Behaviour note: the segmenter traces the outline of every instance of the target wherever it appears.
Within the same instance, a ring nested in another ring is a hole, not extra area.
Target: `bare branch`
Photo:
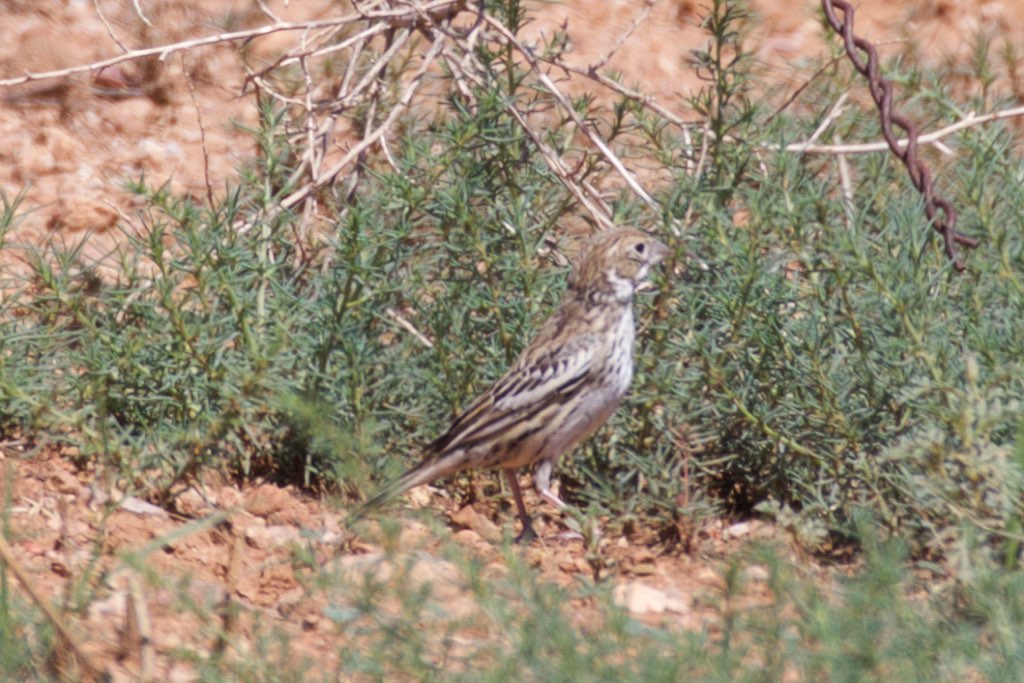
[[[535,75],[592,143],[600,150],[606,159],[625,181],[632,191],[655,211],[660,211],[660,208],[650,195],[642,188],[636,179],[591,125],[582,119],[568,100],[540,67],[539,63],[531,51],[518,40],[502,23],[490,16],[485,16],[484,20],[521,54],[530,66]]]
[[[423,58],[423,62],[413,75],[408,85],[383,122],[363,137],[361,141],[350,148],[340,160],[320,175],[317,180],[308,182],[280,201],[277,208],[271,211],[269,215],[275,215],[282,210],[291,209],[312,195],[313,191],[330,183],[361,154],[380,139],[392,128],[394,123],[407,109],[420,86],[423,78],[432,65],[447,39],[443,36],[433,43]],[[239,231],[248,231],[253,225],[251,221],[238,226]]]
[[[459,4],[463,0],[435,0],[419,5],[373,12],[358,12],[328,19],[293,22],[278,22],[250,29],[217,34],[179,42],[129,51],[119,55],[87,64],[74,66],[46,72],[27,73],[18,77],[0,79],[0,86],[13,86],[33,81],[57,78],[94,71],[121,63],[156,56],[162,61],[175,52],[228,42],[245,41],[284,31],[303,31],[342,26],[366,19],[379,19],[384,26],[378,32],[409,16],[417,17],[424,13],[428,15]]]
[[[207,144],[206,131],[194,84],[185,58],[185,53],[181,57],[183,74],[191,99],[196,115],[200,133],[201,149],[203,157],[204,171],[204,176],[207,194],[207,200],[211,209],[215,206],[213,189],[210,175],[209,152]]]
[[[827,113],[812,135],[806,143],[806,147],[812,146],[815,142],[839,116],[848,97],[848,93],[843,92]]]
[[[384,310],[388,317],[392,319],[397,325],[409,333],[415,338],[424,346],[429,349],[435,348],[433,342],[420,331],[406,318],[392,308],[389,307]]]
[[[920,134],[917,139],[918,143],[929,144],[937,144],[940,140],[960,131],[995,121],[1024,116],[1024,106],[1002,110],[979,116],[972,111],[962,120],[927,134]],[[803,153],[832,154],[851,154],[884,151],[889,149],[888,143],[884,141],[865,143],[834,145],[819,145],[813,144],[813,138],[807,142],[792,143],[780,148],[784,151]],[[905,137],[897,141],[898,146],[905,147],[908,141]],[[766,149],[780,149],[779,145],[769,145]]]
[[[634,19],[630,26],[620,35],[611,48],[601,59],[589,68],[595,72],[605,67],[608,63],[637,29],[649,16],[657,0],[648,0],[642,10]]]
[[[523,114],[509,101],[505,101],[505,109],[516,121],[538,150],[547,165],[564,186],[604,230],[614,226],[611,209],[596,190],[588,184],[577,182],[572,176],[572,172],[567,168],[558,153],[547,144],[528,122]],[[470,70],[462,68],[466,62],[475,64],[478,68],[482,68],[471,53],[467,52],[464,60],[449,59],[448,63],[454,70],[458,70],[464,78],[471,80],[479,86],[483,85],[482,79]]]
[[[96,13],[108,34],[118,47],[127,52],[128,48],[123,43],[116,35],[112,27],[106,17],[100,5],[99,0],[93,0],[93,6]]]

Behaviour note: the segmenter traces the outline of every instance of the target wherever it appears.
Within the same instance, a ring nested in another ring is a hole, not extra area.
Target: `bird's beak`
[[[651,265],[657,265],[667,258],[672,252],[670,248],[662,242],[655,240],[653,243],[650,257],[651,261]]]
[[[666,259],[672,252],[670,248],[660,241],[654,240],[650,245],[648,253],[648,268],[652,268],[656,266]],[[644,281],[640,282],[635,290],[639,293],[651,291],[657,288],[648,280],[644,279]]]

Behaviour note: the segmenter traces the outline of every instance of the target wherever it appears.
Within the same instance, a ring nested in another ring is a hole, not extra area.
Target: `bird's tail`
[[[347,526],[362,519],[368,514],[406,491],[422,484],[427,483],[457,470],[446,458],[440,458],[433,454],[422,462],[380,489],[377,493],[350,512],[346,520]]]

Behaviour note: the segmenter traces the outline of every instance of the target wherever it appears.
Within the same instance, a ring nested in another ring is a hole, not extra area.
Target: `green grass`
[[[769,515],[812,552],[838,540],[861,547],[867,566],[832,592],[771,557],[773,609],[733,609],[723,597],[720,632],[681,635],[642,626],[609,606],[606,585],[591,588],[606,614],[602,630],[584,633],[567,620],[565,591],[534,582],[529,568],[515,567],[508,586],[481,588],[487,628],[498,637],[443,671],[436,668],[437,634],[416,632],[416,596],[396,619],[375,621],[364,636],[374,647],[345,662],[367,676],[479,680],[563,679],[776,680],[794,670],[802,680],[1010,680],[1021,665],[1020,545],[1024,516],[1024,223],[1020,139],[1001,123],[966,130],[951,141],[953,162],[924,151],[941,191],[959,208],[961,228],[983,240],[958,276],[922,217],[921,202],[896,161],[886,154],[848,156],[853,199],[844,207],[836,158],[777,152],[779,144],[806,139],[841,91],[865,87],[842,60],[807,90],[800,104],[770,119],[741,48],[743,17],[735,5],[713,2],[710,49],[696,57],[711,81],[693,103],[714,135],[688,144],[679,130],[630,100],[608,107],[584,97],[572,102],[624,156],[657,160],[664,182],[653,187],[658,213],[623,189],[609,200],[616,222],[655,230],[675,251],[653,294],[637,304],[642,330],[634,392],[609,426],[559,467],[565,497],[614,534],[644,527],[666,540],[688,541],[708,514]],[[327,228],[300,237],[301,216],[274,210],[290,190],[298,152],[286,133],[299,113],[260,99],[259,156],[221,203],[208,207],[138,179],[125,186],[143,202],[142,233],[126,235],[116,255],[117,281],[102,278],[77,245],[32,249],[4,241],[33,265],[28,280],[4,274],[5,288],[19,291],[0,302],[0,431],[28,436],[36,446],[65,445],[78,462],[111,471],[134,494],[167,502],[183,484],[216,469],[243,481],[266,477],[353,501],[408,464],[456,410],[499,376],[558,298],[566,273],[549,246],[572,250],[564,226],[590,220],[509,111],[552,111],[552,97],[506,46],[481,40],[475,53],[481,67],[465,94],[441,76],[442,107],[404,118],[389,145],[393,165],[375,152],[367,156],[351,196],[342,187],[322,193]],[[932,74],[900,73],[900,108],[921,121],[947,121],[954,110],[994,110],[991,73],[978,66],[981,89],[972,102],[955,99]],[[568,135],[568,119],[537,134],[593,185],[614,184],[614,175],[591,148]],[[37,651],[12,635],[33,627],[4,592],[0,647],[5,673],[29,677]],[[879,139],[874,112],[849,106],[834,124],[845,140]],[[216,664],[206,679],[289,680],[272,666],[246,673]],[[935,593],[909,567],[920,560],[941,561],[950,573]],[[487,5],[515,29],[524,19],[520,3],[508,0]],[[3,196],[0,229],[6,235],[22,208]],[[449,484],[457,500],[472,497],[474,488],[459,478]],[[397,322],[396,312],[433,343],[429,347]],[[354,108],[356,129],[370,112]],[[509,590],[516,608],[500,608]]]
[[[352,573],[329,564],[306,575],[306,598],[322,606],[321,632],[328,645],[314,653],[293,643],[294,633],[281,626],[277,617],[236,605],[245,631],[230,633],[226,650],[212,653],[209,647],[222,632],[216,608],[181,597],[175,609],[200,624],[162,656],[193,668],[202,681],[262,681],[394,679],[476,681],[550,680],[771,681],[780,679],[846,681],[891,679],[911,681],[1014,680],[1024,662],[1018,627],[1024,622],[1021,572],[983,570],[968,584],[911,565],[903,542],[868,540],[860,567],[848,577],[814,578],[767,546],[744,551],[728,559],[721,590],[704,589],[686,597],[699,630],[678,629],[675,615],[645,623],[613,604],[610,585],[581,580],[567,589],[542,580],[513,547],[501,559],[508,568],[506,577],[486,576],[478,560],[453,545],[444,552],[448,568],[455,568],[456,594],[417,577],[415,551],[387,555],[381,560],[395,569],[390,578],[382,580],[376,567]],[[60,678],[45,664],[52,642],[45,625],[5,593],[0,623],[0,665],[11,680],[49,681]],[[149,579],[154,589],[174,587],[155,573]],[[451,611],[458,600],[472,605],[468,611]],[[577,618],[580,609],[588,613],[585,625]]]
[[[714,125],[700,175],[691,172],[697,149],[631,100],[609,109],[582,98],[575,105],[606,124],[608,140],[630,154],[659,158],[673,182],[652,188],[663,210],[658,217],[625,190],[610,203],[619,222],[658,230],[675,246],[670,275],[658,276],[659,293],[638,302],[642,326],[635,391],[610,428],[563,462],[562,484],[574,503],[627,524],[654,524],[671,536],[714,510],[759,511],[792,520],[813,544],[823,530],[849,536],[852,511],[869,508],[883,525],[912,539],[919,551],[947,552],[964,517],[978,522],[997,561],[1012,561],[1021,519],[1021,307],[1018,142],[998,126],[968,130],[952,143],[966,163],[943,166],[931,157],[940,188],[961,209],[961,226],[984,240],[962,277],[952,271],[897,163],[882,153],[848,158],[854,198],[844,209],[834,159],[771,151],[767,146],[807,137],[816,120],[800,116],[859,82],[837,76],[813,82],[803,109],[771,118],[757,107],[746,61],[725,58],[740,40],[735,6],[720,4],[711,49],[700,58],[701,69],[715,76],[694,104]],[[468,99],[455,92],[433,116],[406,120],[391,147],[394,166],[368,158],[352,198],[323,197],[334,218],[327,230],[298,239],[298,215],[269,213],[290,190],[295,157],[283,132],[292,114],[263,100],[257,140],[263,153],[221,204],[209,208],[137,181],[126,186],[144,202],[143,233],[128,235],[116,256],[119,280],[105,283],[77,247],[27,251],[34,268],[31,293],[4,301],[0,420],[40,441],[68,442],[81,460],[115,468],[143,495],[165,499],[180,482],[217,467],[242,479],[264,477],[359,497],[409,462],[459,408],[502,373],[558,298],[567,271],[540,256],[553,243],[571,252],[560,225],[582,213],[507,107],[529,111],[550,106],[550,96],[504,47],[484,43],[478,49],[482,80]],[[592,183],[600,184],[608,169],[559,130],[546,132],[548,146],[579,162]],[[923,87],[904,104],[919,119],[935,118],[952,106],[948,95]],[[856,111],[836,121],[846,139],[876,137],[870,113]],[[397,315],[413,324],[433,347],[401,327]],[[684,241],[667,237],[689,215]]]

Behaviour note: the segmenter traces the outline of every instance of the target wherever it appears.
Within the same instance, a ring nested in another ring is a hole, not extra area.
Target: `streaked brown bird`
[[[632,304],[636,289],[668,254],[670,249],[656,238],[634,229],[613,229],[596,234],[583,250],[568,280],[568,289],[531,344],[521,354],[512,368],[455,419],[447,431],[427,447],[424,459],[361,506],[350,516],[350,521],[363,516],[365,512],[414,487],[469,468],[502,468],[510,485],[522,526],[521,539],[534,536],[514,470],[534,464],[534,486],[539,496],[560,508],[566,506],[550,489],[551,472],[559,457],[579,444],[608,420],[626,395],[632,380],[635,327]]]

